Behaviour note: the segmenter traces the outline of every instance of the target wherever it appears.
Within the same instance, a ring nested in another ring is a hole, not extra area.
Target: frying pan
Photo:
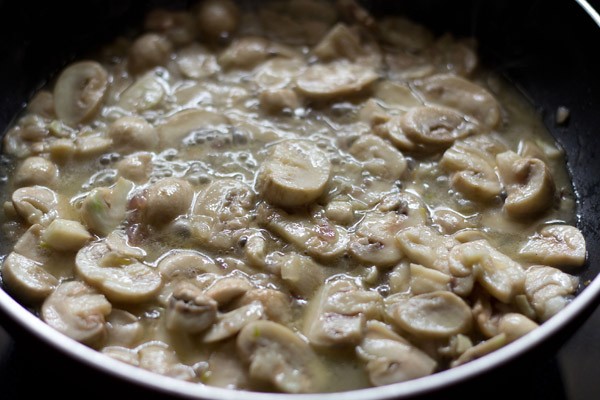
[[[509,377],[514,364],[534,368],[542,355],[553,351],[573,333],[597,306],[600,294],[600,229],[597,220],[600,215],[600,83],[600,57],[598,53],[600,37],[600,18],[584,0],[571,1],[515,0],[500,1],[454,0],[384,1],[370,1],[368,5],[375,13],[401,13],[428,26],[438,33],[450,31],[460,36],[477,37],[483,62],[515,83],[540,112],[547,127],[565,151],[578,199],[578,226],[586,237],[589,262],[579,275],[586,286],[572,303],[556,317],[525,337],[492,354],[458,368],[406,383],[344,393],[344,399],[383,399],[432,396],[447,398],[458,395],[467,397],[498,394],[503,388],[487,386],[491,383],[498,386],[498,377]],[[86,51],[123,33],[140,21],[144,12],[162,3],[172,7],[187,6],[185,1],[150,1],[140,4],[133,1],[93,1],[16,2],[0,0],[0,133],[4,130],[35,90],[75,57],[85,55]],[[87,394],[112,393],[120,396],[127,393],[152,398],[162,394],[215,399],[276,399],[281,395],[247,393],[211,388],[179,382],[119,363],[58,334],[0,290],[0,323],[16,338],[47,358],[60,357],[69,359],[70,369],[94,376],[98,385]],[[560,105],[570,109],[570,118],[564,126],[555,123],[555,112]],[[340,394],[292,397],[299,399],[340,399]],[[56,385],[69,385],[68,376]],[[258,2],[246,2],[249,7],[261,6]]]

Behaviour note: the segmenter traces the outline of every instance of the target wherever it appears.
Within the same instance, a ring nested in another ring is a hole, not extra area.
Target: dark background
[[[465,399],[486,397],[539,398],[549,400],[587,400],[600,399],[600,310],[598,308],[573,336],[556,349],[551,347],[538,350],[534,357],[519,360],[447,393],[432,397]],[[19,42],[18,51],[0,59],[0,127],[4,127],[9,120],[19,109],[22,103],[15,102],[15,98],[26,99],[31,87],[11,87],[11,79],[7,72],[13,70],[16,63],[24,74],[37,77],[60,68],[69,57],[60,50],[60,42],[48,42],[32,56],[30,39],[23,40],[23,32],[36,30],[35,24],[51,18],[57,7],[62,12],[69,12],[70,7],[87,8],[87,18],[76,18],[66,27],[59,18],[56,25],[50,24],[52,31],[46,32],[51,39],[60,38],[76,48],[83,48],[89,44],[90,37],[80,34],[92,28],[94,40],[102,37],[111,38],[114,34],[115,27],[93,16],[109,14],[120,18],[134,1],[26,2],[31,7],[15,6],[16,2],[0,1],[0,41],[14,49],[15,41]],[[98,372],[77,364],[48,348],[35,344],[26,335],[11,327],[13,338],[9,337],[2,327],[9,328],[9,321],[0,319],[0,400],[27,399],[39,396],[70,398],[87,398],[136,396],[147,399],[159,397],[110,378]],[[555,53],[551,56],[559,58],[565,55],[560,46],[571,45],[581,49],[580,57],[592,57],[600,51],[599,34],[586,44],[565,42],[549,43],[538,37],[539,45]],[[574,19],[555,17],[548,29],[563,30],[566,36],[583,29]],[[515,18],[527,18],[526,12],[544,13],[543,7],[552,5],[559,1],[574,3],[573,0],[532,1],[530,9],[521,7]],[[527,62],[527,54],[514,59],[515,65],[506,65],[507,72],[518,69],[520,63]],[[506,40],[518,50],[522,38],[510,37]],[[39,59],[42,53],[45,63],[32,62],[32,58]],[[472,2],[480,8],[492,2]],[[597,101],[588,111],[600,111]],[[517,1],[497,2],[513,7]],[[600,0],[589,0],[599,10]],[[144,6],[149,8],[156,2],[143,2]],[[510,26],[511,20],[495,21]],[[27,20],[31,26],[15,25]],[[399,7],[411,8],[410,3],[406,2]],[[597,219],[588,223],[598,225]],[[493,54],[487,54],[493,60]],[[442,12],[437,17],[444,17]]]

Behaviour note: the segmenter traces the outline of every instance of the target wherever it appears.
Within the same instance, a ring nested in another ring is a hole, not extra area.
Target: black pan
[[[589,284],[565,310],[531,334],[490,355],[459,368],[409,383],[346,393],[344,399],[380,399],[421,396],[474,398],[483,396],[516,395],[513,379],[528,370],[533,378],[538,365],[573,333],[597,306],[600,292],[600,229],[597,221],[600,215],[600,47],[600,17],[589,10],[584,0],[530,1],[505,0],[501,1],[453,0],[371,1],[368,6],[378,13],[403,13],[441,33],[447,31],[477,38],[484,62],[517,84],[543,116],[545,124],[565,151],[578,198],[578,225],[586,238],[589,255],[588,265],[581,271],[581,280]],[[140,4],[133,1],[106,0],[37,2],[0,0],[0,133],[4,130],[35,90],[77,55],[85,55],[85,50],[125,32],[140,19],[144,12],[156,5],[187,6],[185,1],[150,1]],[[82,396],[134,396],[155,397],[165,393],[216,399],[275,398],[271,396],[201,388],[159,377],[111,360],[58,334],[44,324],[0,290],[0,324],[12,334],[28,356],[51,369],[55,359],[61,370],[47,373],[61,380],[54,389],[45,387],[53,394],[81,392]],[[541,387],[527,394],[538,398],[557,398],[548,389],[552,376],[538,378]],[[566,125],[556,125],[555,112],[560,105],[570,109],[570,117]],[[50,383],[42,377],[32,377],[28,393],[36,393],[36,382]],[[261,6],[257,0],[247,4],[254,7]],[[341,398],[336,394],[329,399]]]

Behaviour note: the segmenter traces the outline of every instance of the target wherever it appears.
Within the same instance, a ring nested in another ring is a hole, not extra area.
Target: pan
[[[532,333],[492,354],[458,368],[406,383],[344,393],[344,399],[382,399],[423,397],[480,396],[479,391],[510,378],[516,362],[522,370],[535,367],[541,355],[553,352],[576,330],[596,307],[600,296],[600,231],[597,220],[600,215],[600,155],[596,152],[600,145],[600,115],[597,111],[600,100],[600,58],[594,44],[600,39],[600,18],[585,0],[546,2],[540,0],[495,2],[423,0],[419,1],[373,1],[366,4],[375,14],[401,13],[441,33],[449,30],[457,35],[477,37],[483,61],[517,85],[542,115],[545,125],[564,149],[577,197],[578,226],[586,237],[589,261],[580,274],[584,288],[566,309]],[[76,56],[123,33],[140,21],[144,12],[162,3],[157,1],[146,2],[142,5],[132,1],[47,2],[41,3],[0,1],[0,30],[2,62],[0,69],[0,131],[4,131],[34,91]],[[93,376],[97,393],[113,393],[116,389],[152,397],[163,395],[212,399],[244,399],[249,394],[187,384],[152,374],[112,360],[58,334],[0,289],[0,312],[2,325],[15,337],[48,358],[67,358],[71,369]],[[566,106],[570,115],[566,124],[556,124],[556,110]],[[300,394],[296,399],[339,398],[339,394],[313,396]],[[251,394],[255,399],[276,399],[281,395]],[[169,2],[170,7],[188,6],[186,1]]]

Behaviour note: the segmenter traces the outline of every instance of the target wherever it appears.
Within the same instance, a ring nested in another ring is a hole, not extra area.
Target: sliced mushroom
[[[202,382],[208,385],[230,389],[245,389],[249,387],[250,380],[245,363],[238,356],[232,357],[236,352],[236,344],[234,340],[225,343],[214,351],[212,351],[208,360],[208,370],[202,376]]]
[[[500,317],[498,324],[498,328],[499,332],[505,334],[507,342],[511,342],[523,336],[540,326],[535,322],[523,315],[518,313],[507,313]]]
[[[230,0],[208,0],[202,2],[198,10],[197,17],[200,31],[212,40],[216,40],[229,38],[236,30],[239,24],[240,16],[240,12],[236,3]]]
[[[130,194],[135,186],[134,183],[123,178],[119,178],[114,186],[110,188],[102,187],[93,189],[86,197],[81,204],[80,212],[80,216],[85,226],[93,232],[103,236],[107,235],[119,226],[124,220],[126,216],[127,206]]]
[[[411,293],[416,295],[438,291],[449,291],[451,288],[451,276],[442,272],[416,264],[410,264],[410,279],[409,284]]]
[[[151,341],[141,345],[136,348],[140,367],[155,373],[177,379],[188,381],[192,381],[196,375],[192,367],[182,364],[179,360],[175,351],[169,348],[166,343],[158,341]]]
[[[266,60],[270,53],[271,44],[267,39],[260,37],[242,37],[234,41],[222,52],[218,58],[219,65],[224,69],[250,69],[262,62]]]
[[[415,226],[406,228],[402,230],[395,235],[396,240],[402,252],[410,261],[441,272],[447,274],[449,273],[448,260],[449,252],[451,248],[458,244],[457,242],[450,237],[441,235],[431,228],[424,225],[422,226]]]
[[[380,21],[377,31],[381,40],[397,47],[403,49],[413,52],[424,50],[433,44],[434,37],[430,30],[425,27],[414,22],[406,18],[400,17],[385,17]]]
[[[252,378],[268,382],[274,385],[276,389],[289,393],[302,393],[317,392],[323,389],[329,375],[310,346],[291,330],[279,324],[269,321],[255,321],[245,326],[237,337],[237,346],[239,355],[249,363],[249,371]]]
[[[252,322],[263,318],[265,314],[264,307],[260,301],[253,302],[218,316],[216,321],[206,333],[203,338],[204,343],[212,343],[224,340],[233,337],[245,327]]]
[[[170,222],[180,215],[184,215],[188,213],[194,194],[194,190],[188,181],[178,178],[169,177],[160,179],[147,188],[145,193],[146,201],[144,212],[145,222],[157,226],[162,226]]]
[[[452,292],[446,291],[435,291],[410,297],[396,295],[387,299],[386,313],[394,324],[403,330],[421,338],[447,338],[456,334],[469,332],[472,325],[472,313],[466,302]]]
[[[43,265],[29,258],[12,251],[3,261],[1,272],[2,280],[8,290],[21,300],[30,303],[38,302],[44,299],[52,293],[59,283],[58,279],[44,269]]]
[[[300,141],[285,141],[274,146],[270,155],[262,164],[258,173],[256,187],[259,193],[271,203],[278,206],[287,207],[294,207],[309,204],[323,194],[330,177],[331,165],[326,155],[314,145],[308,142]]]
[[[59,200],[57,194],[52,190],[43,186],[34,186],[30,187],[26,187],[15,190],[12,195],[12,203],[17,213],[24,219],[31,224],[38,224],[46,225],[60,214],[58,212]]]
[[[551,266],[560,267],[578,267],[584,265],[586,258],[586,246],[585,239],[580,231],[576,227],[568,225],[549,225],[542,228],[539,232],[531,236],[526,244],[519,250],[519,255],[529,262],[538,263]]]
[[[180,50],[177,55],[176,60],[177,65],[180,71],[185,77],[193,79],[199,79],[206,78],[218,72],[220,68],[216,60],[216,57],[212,54],[204,47],[196,43],[194,43]]]
[[[153,72],[149,72],[139,78],[134,82],[119,95],[119,99],[117,105],[125,110],[136,113],[141,113],[158,107],[163,100],[166,94],[167,82],[158,76]]]
[[[386,325],[378,321],[368,321],[365,336],[356,350],[358,357],[365,362],[371,384],[378,386],[407,381],[432,374],[438,365],[436,361],[401,337]]]
[[[195,285],[185,282],[181,282],[175,287],[169,300],[165,315],[166,327],[170,330],[192,334],[199,333],[209,328],[215,322],[217,315],[217,302],[213,299],[205,294]]]
[[[147,33],[140,36],[134,41],[129,49],[128,58],[128,67],[131,72],[136,74],[144,72],[152,68],[166,64],[170,59],[172,51],[172,44],[165,36],[154,33]]]
[[[215,300],[220,307],[227,305],[244,294],[255,287],[244,275],[238,274],[240,275],[230,275],[216,280],[205,290],[205,295]]]
[[[363,163],[364,169],[375,175],[384,179],[395,180],[399,179],[405,171],[407,163],[403,155],[388,142],[375,135],[368,134],[362,136],[353,143],[348,152]]]
[[[54,105],[57,116],[69,125],[76,125],[82,122],[86,122],[95,116],[99,110],[108,87],[108,74],[104,68],[98,63],[93,61],[82,61],[70,65],[62,71],[54,87]]]
[[[566,306],[572,298],[578,287],[579,281],[577,277],[567,274],[555,268],[546,266],[532,266],[526,271],[525,282],[525,292],[530,303],[536,312],[537,316],[544,322],[556,314]]]
[[[166,282],[186,280],[193,280],[198,276],[206,273],[210,273],[220,275],[224,271],[216,265],[208,256],[193,250],[172,250],[165,255],[159,262],[157,267]]]
[[[347,279],[338,279],[324,284],[311,300],[304,316],[303,332],[312,345],[323,346],[358,344],[361,340],[364,334],[366,320],[379,318],[382,310],[382,297],[377,293],[362,289],[354,281]]]
[[[471,275],[493,296],[504,303],[508,303],[513,300],[516,295],[524,293],[525,273],[521,265],[502,253],[495,249],[485,240],[478,240],[458,245],[451,250],[449,258],[449,265],[452,275],[459,278]]]
[[[105,317],[110,314],[112,307],[105,297],[83,283],[75,281],[61,283],[51,295],[44,302],[41,309],[41,316],[44,321],[53,328],[77,341],[93,346],[105,339],[107,332]]]
[[[474,43],[467,40],[456,40],[449,34],[444,34],[435,43],[432,48],[433,57],[433,61],[437,66],[438,70],[456,75],[467,77],[471,75],[478,65],[479,61],[474,48]]]
[[[301,103],[297,95],[292,89],[271,89],[265,90],[260,93],[259,100],[261,109],[268,114],[278,114],[284,112],[290,112],[300,107]]]
[[[381,52],[377,42],[357,26],[350,27],[343,23],[338,23],[329,31],[313,49],[313,53],[322,61],[326,62],[344,59],[363,65],[369,65],[375,68],[379,67],[382,62]]]
[[[57,218],[51,222],[49,226],[44,231],[41,238],[47,245],[56,250],[63,251],[77,251],[87,242],[92,239],[92,236],[82,224],[77,221]]]
[[[444,207],[437,207],[432,212],[431,218],[434,226],[435,226],[444,234],[453,234],[475,228],[476,224],[472,221],[471,217],[467,217],[452,209]]]
[[[281,256],[277,261],[280,267],[280,273],[283,280],[290,289],[292,293],[305,298],[309,298],[315,291],[325,280],[325,275],[323,271],[324,267],[318,264],[310,258],[296,253],[288,253]]]
[[[327,64],[315,64],[310,66],[295,80],[299,91],[308,98],[316,100],[327,100],[359,94],[366,90],[378,79],[378,75],[374,72],[372,68],[343,61],[340,61]]]
[[[451,109],[433,106],[428,107],[415,107],[410,109],[407,113],[403,115],[400,121],[400,127],[408,139],[416,143],[435,148],[446,148],[452,145],[458,139],[464,138],[477,132],[477,125],[466,120],[463,115]]]
[[[158,144],[158,135],[156,129],[144,119],[140,117],[123,117],[118,119],[110,125],[108,133],[116,150],[122,153],[130,153],[142,150],[151,150],[156,148]]]
[[[15,172],[14,179],[14,184],[18,187],[39,185],[49,187],[54,187],[59,177],[59,170],[55,163],[42,157],[34,156],[25,159],[19,166]]]
[[[400,215],[394,212],[385,212],[373,211],[366,214],[362,221],[360,222],[351,238],[348,250],[350,254],[362,263],[375,265],[381,267],[390,267],[396,264],[404,256],[400,247],[395,239],[395,234],[403,227],[407,217],[401,214]]]
[[[138,184],[147,182],[153,169],[152,162],[153,154],[148,152],[139,152],[137,153],[131,154],[124,157],[116,163],[116,168],[119,177],[132,181]]]
[[[267,319],[283,324],[288,324],[292,319],[292,300],[290,296],[279,290],[267,288],[263,288],[259,289],[252,289],[248,291],[234,302],[233,306],[238,308],[255,302],[261,302],[265,311],[265,315]]]
[[[495,351],[506,345],[508,342],[505,334],[502,333],[487,340],[483,341],[472,347],[468,349],[457,359],[450,364],[452,368],[462,365],[486,355]]]
[[[83,248],[76,254],[76,268],[81,277],[104,293],[111,301],[126,302],[143,302],[151,299],[158,294],[162,286],[162,278],[156,269],[142,263],[136,259],[113,250],[104,242],[97,242]]]
[[[509,216],[517,219],[530,218],[534,217],[551,207],[554,202],[555,185],[550,170],[543,161],[535,158],[524,158],[511,151],[507,151],[496,156],[496,159],[501,178],[505,187],[507,194],[504,204],[504,209]]]
[[[108,334],[107,342],[112,346],[125,346],[130,347],[136,344],[142,337],[144,333],[144,329],[138,317],[133,314],[123,310],[113,308],[111,312],[106,319],[106,323]]]
[[[415,87],[421,94],[426,101],[459,110],[465,114],[474,118],[483,126],[492,129],[499,125],[501,121],[501,109],[499,104],[492,94],[482,87],[463,78],[450,74],[442,74],[429,77],[415,83]]]
[[[212,111],[197,109],[189,109],[180,111],[165,119],[157,127],[158,131],[160,148],[179,147],[187,136],[196,132],[212,131],[219,132],[227,132],[230,122],[228,118],[220,113]]]
[[[264,226],[290,243],[294,245],[311,256],[319,259],[328,260],[335,259],[341,256],[345,253],[349,240],[347,231],[343,228],[335,225],[325,218],[321,217],[310,218],[302,214],[287,214],[285,211],[274,209],[264,204],[258,207],[257,220],[260,225]]]

